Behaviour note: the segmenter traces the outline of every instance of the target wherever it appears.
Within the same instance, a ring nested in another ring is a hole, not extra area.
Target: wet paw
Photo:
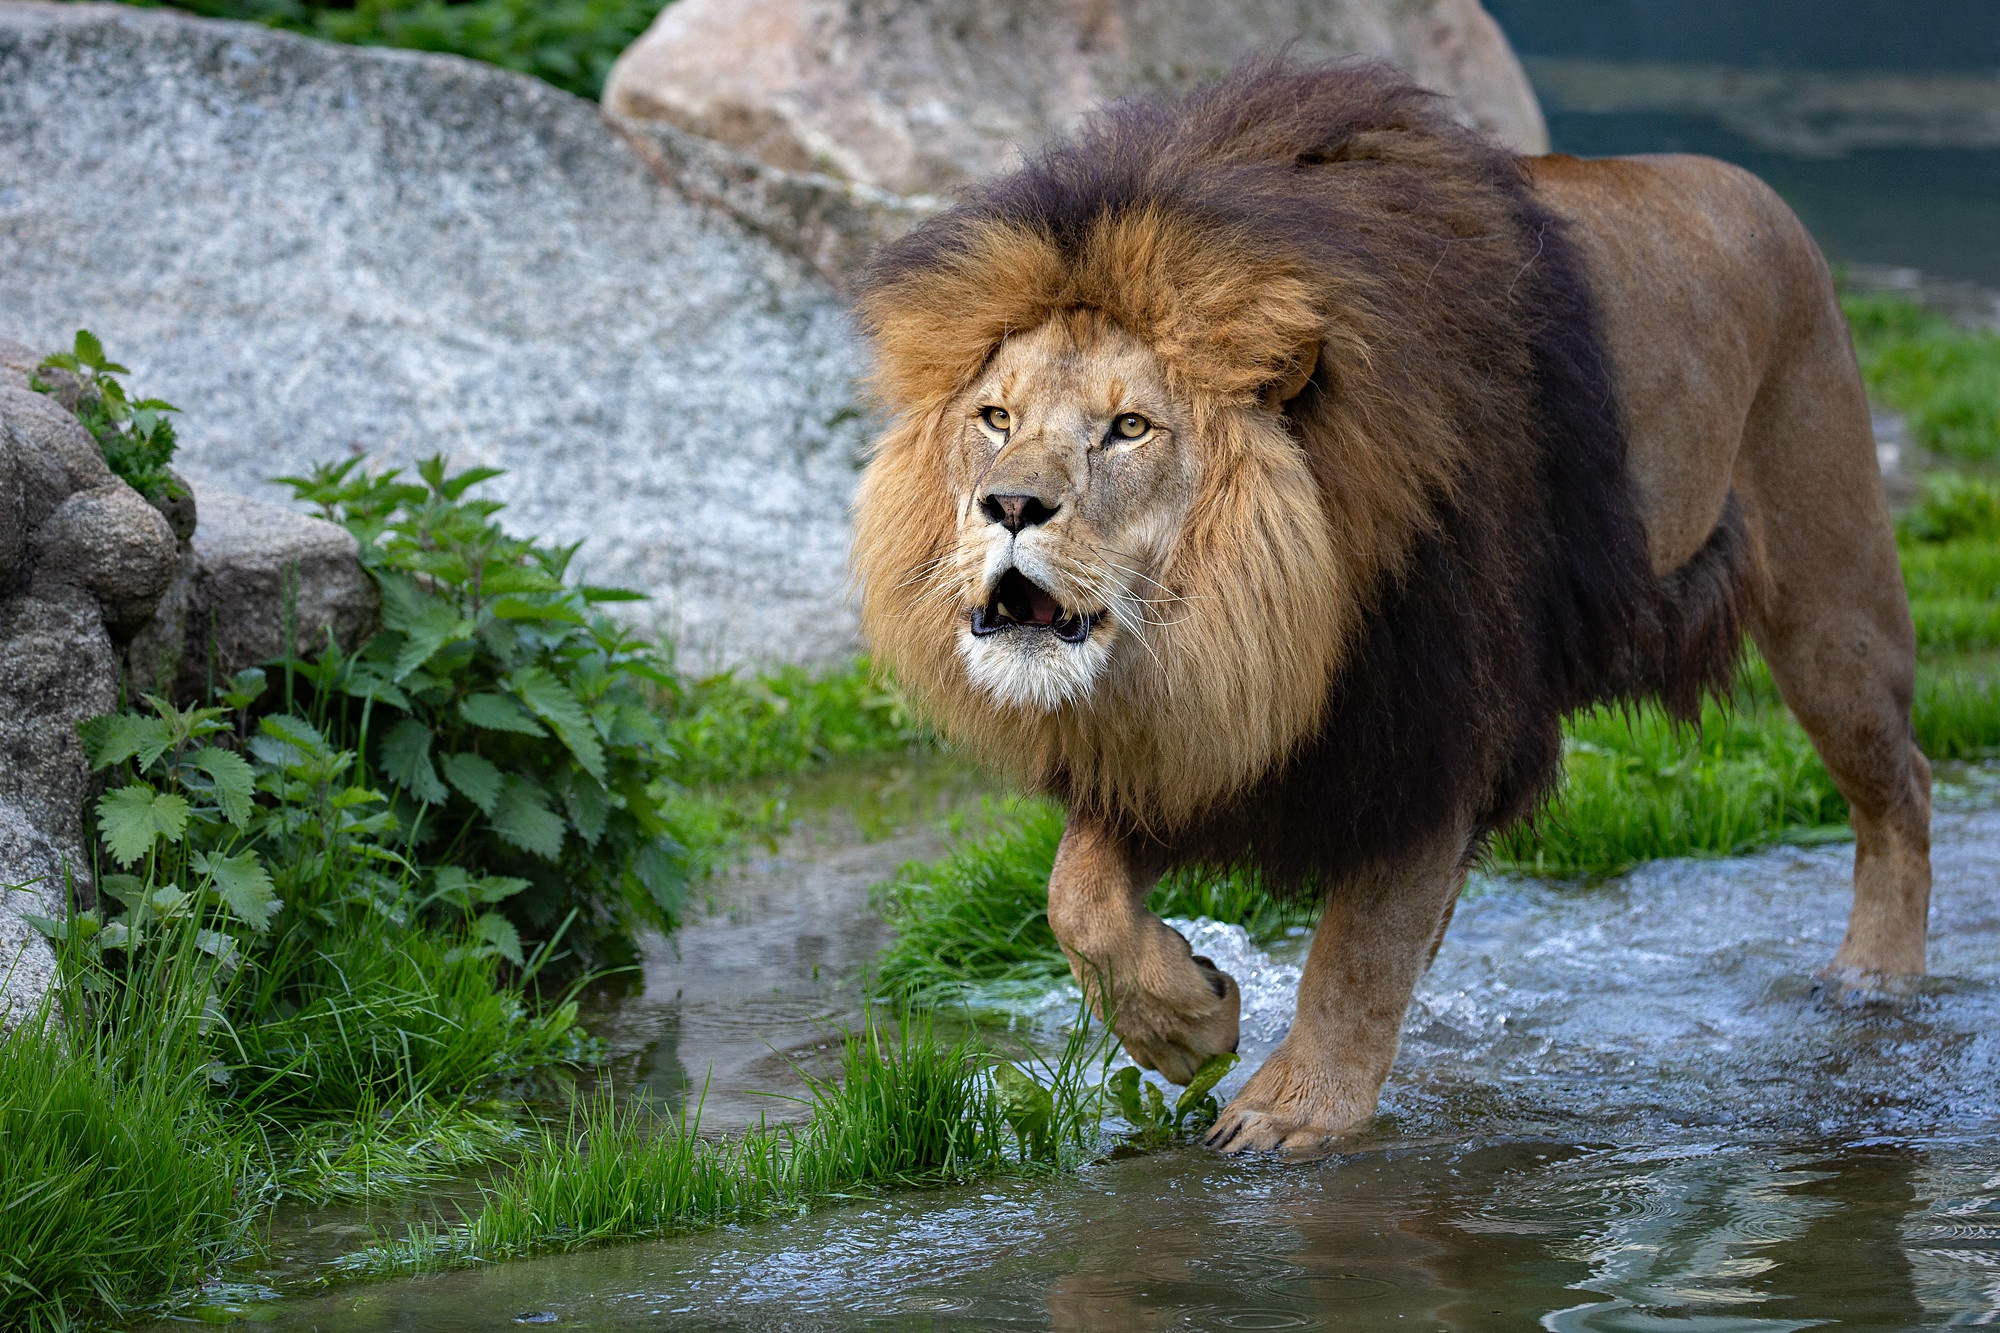
[[[1343,1137],[1363,1127],[1374,1116],[1379,1080],[1364,1094],[1349,1091],[1338,1070],[1302,1070],[1281,1046],[1222,1111],[1203,1143],[1225,1153],[1277,1152],[1302,1157],[1325,1155]]]
[[[1319,1156],[1329,1152],[1341,1133],[1336,1127],[1295,1116],[1244,1107],[1233,1101],[1222,1113],[1203,1141],[1206,1146],[1231,1155],[1259,1152],[1279,1152],[1291,1156],[1306,1157]]]
[[[1907,973],[1878,971],[1836,962],[1820,970],[1813,978],[1813,994],[1819,1001],[1841,1008],[1893,1007],[1906,1002],[1917,994],[1921,976]]]
[[[1184,938],[1159,922],[1138,962],[1123,974],[1110,977],[1112,1006],[1111,1025],[1128,1053],[1140,1066],[1155,1070],[1172,1083],[1185,1086],[1211,1057],[1238,1049],[1241,995],[1235,979],[1204,957],[1193,956]]]

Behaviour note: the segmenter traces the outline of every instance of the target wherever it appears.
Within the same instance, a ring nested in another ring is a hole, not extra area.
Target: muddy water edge
[[[2000,816],[1986,800],[1937,818],[1932,977],[1898,1007],[1846,1008],[1816,994],[1808,977],[1839,941],[1852,846],[1779,849],[1733,860],[1660,862],[1591,889],[1521,880],[1476,880],[1406,1022],[1404,1046],[1375,1125],[1337,1157],[1315,1164],[1228,1161],[1194,1149],[1102,1160],[1071,1177],[867,1199],[807,1217],[384,1284],[301,1290],[319,1264],[397,1216],[331,1210],[282,1218],[264,1280],[296,1294],[245,1308],[257,1321],[300,1330],[489,1329],[527,1318],[569,1327],[1689,1329],[1882,1328],[2000,1322]],[[862,970],[884,939],[868,890],[904,861],[938,854],[947,821],[978,820],[986,787],[945,760],[925,760],[794,787],[803,815],[793,836],[716,879],[679,939],[649,947],[641,994],[600,1004],[591,1016],[616,1080],[674,1106],[699,1098],[705,1127],[721,1129],[796,1113],[794,1065],[818,1059],[833,1027],[859,1010]],[[1200,924],[1205,946],[1245,982],[1245,1075],[1283,1033],[1304,937],[1261,947],[1232,928]],[[1055,1041],[1067,998],[1057,991],[1016,1036]]]

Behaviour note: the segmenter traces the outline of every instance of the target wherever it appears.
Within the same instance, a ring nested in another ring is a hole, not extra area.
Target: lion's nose
[[[1010,533],[1019,533],[1023,528],[1043,524],[1054,515],[1057,507],[1049,507],[1038,496],[1019,494],[989,494],[981,503],[982,510],[990,521],[1004,525]]]

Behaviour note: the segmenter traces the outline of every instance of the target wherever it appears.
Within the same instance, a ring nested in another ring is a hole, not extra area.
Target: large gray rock
[[[359,647],[377,627],[379,592],[360,562],[356,539],[341,526],[282,506],[226,491],[205,491],[198,496],[197,521],[172,582],[153,617],[126,650],[134,689],[162,694],[185,704],[209,701],[210,687],[245,667],[259,666],[286,653],[288,628],[291,652],[310,659],[332,642],[347,652]]]
[[[61,920],[71,901],[91,902],[94,888],[81,820],[91,780],[77,731],[78,722],[115,709],[119,695],[119,640],[146,623],[176,567],[176,540],[166,517],[108,471],[96,443],[57,399],[23,388],[25,348],[0,343],[0,1027],[17,1019],[47,992],[56,962],[47,942],[24,919],[31,914]]]
[[[830,177],[903,195],[930,196],[1003,168],[1105,99],[1192,84],[1221,74],[1243,55],[1288,44],[1297,58],[1378,57],[1400,66],[1422,85],[1452,97],[1463,120],[1519,152],[1547,152],[1547,130],[1527,78],[1499,28],[1474,0],[936,0],[675,0],[614,66],[605,90],[606,111],[629,122],[666,122],[789,173]]]
[[[639,612],[678,637],[683,664],[827,659],[854,651],[853,622],[844,600],[845,516],[867,430],[853,382],[860,360],[838,294],[803,261],[731,215],[662,184],[585,102],[526,77],[446,56],[332,46],[261,28],[112,5],[0,3],[0,325],[51,348],[87,326],[133,369],[132,385],[181,406],[182,466],[200,494],[222,489],[279,499],[266,480],[362,449],[401,464],[433,451],[510,470],[492,486],[513,530],[584,545],[574,567],[592,582],[637,585],[657,598]]]

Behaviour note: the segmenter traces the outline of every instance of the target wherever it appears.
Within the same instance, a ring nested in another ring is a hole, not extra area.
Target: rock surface
[[[82,839],[82,814],[91,779],[76,724],[117,707],[119,636],[145,624],[176,568],[176,543],[168,519],[107,470],[97,444],[57,399],[28,390],[22,364],[34,361],[24,346],[0,343],[0,1026],[32,1009],[50,985],[56,960],[45,939],[24,920],[30,914],[61,920],[71,899],[92,900],[91,862]]]
[[[1547,152],[1547,130],[1521,65],[1491,17],[1473,0],[1034,0],[1000,4],[969,0],[676,0],[618,61],[606,85],[605,108],[624,121],[669,123],[791,174],[816,173],[904,195],[933,195],[1018,162],[1019,156],[1102,100],[1213,79],[1245,55],[1286,45],[1301,59],[1377,56],[1400,66],[1422,85],[1454,97],[1465,121],[1519,152]]]
[[[377,587],[360,563],[356,539],[342,527],[285,507],[230,492],[206,491],[199,495],[197,526],[155,615],[126,650],[135,688],[160,693],[185,705],[208,701],[209,686],[243,668],[260,665],[286,653],[286,627],[293,629],[292,651],[311,659],[332,639],[345,651],[359,647],[375,629],[379,607]]]
[[[662,184],[585,102],[529,78],[449,56],[328,45],[254,26],[113,5],[0,3],[0,305],[10,332],[50,348],[88,327],[133,371],[129,383],[182,408],[180,464],[197,488],[282,498],[266,481],[360,449],[399,464],[433,452],[510,471],[486,490],[511,504],[503,519],[514,531],[584,545],[574,567],[591,582],[633,585],[656,595],[639,613],[678,638],[683,665],[835,658],[854,651],[853,620],[844,599],[847,508],[868,428],[853,384],[861,361],[838,294],[804,262],[734,216]]]

